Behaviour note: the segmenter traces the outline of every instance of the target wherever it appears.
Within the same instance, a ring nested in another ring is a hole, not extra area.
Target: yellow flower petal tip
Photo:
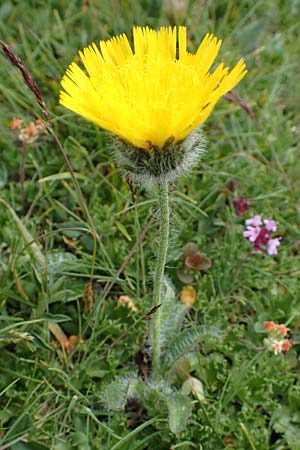
[[[79,54],[85,69],[83,71],[74,61],[69,67],[61,82],[63,89],[60,94],[60,103],[74,112],[95,123],[136,147],[147,149],[152,146],[163,149],[167,141],[177,142],[182,140],[207,119],[219,98],[237,85],[247,72],[242,58],[232,70],[222,64],[217,65],[213,71],[209,71],[214,62],[222,42],[210,34],[206,34],[194,55],[187,51],[186,28],[181,26],[177,31],[175,27],[162,28],[156,31],[147,27],[135,27],[133,31],[134,51],[131,47],[125,33],[106,41],[100,41],[100,49],[94,44],[86,48]]]

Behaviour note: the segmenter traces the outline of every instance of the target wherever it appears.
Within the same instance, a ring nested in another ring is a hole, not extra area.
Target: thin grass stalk
[[[28,230],[23,224],[22,222],[9,203],[7,203],[4,199],[0,198],[0,204],[3,204],[7,209],[11,215],[17,226],[21,234],[26,242],[30,247],[32,251],[33,255],[35,259],[38,264],[42,269],[44,271],[46,270],[47,264],[46,259],[42,252],[38,246],[34,238]]]

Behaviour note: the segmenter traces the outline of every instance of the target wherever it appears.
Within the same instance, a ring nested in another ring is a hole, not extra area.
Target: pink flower
[[[281,351],[289,351],[292,347],[292,345],[288,339],[285,339],[282,343],[281,349],[283,350]]]
[[[254,243],[254,249],[258,251],[260,251],[262,246],[267,245],[270,239],[270,236],[268,230],[265,228],[260,228],[259,232]]]
[[[280,238],[273,238],[275,239],[270,239],[267,243],[267,253],[270,255],[275,255],[279,252],[278,251],[277,249],[280,244]]]
[[[290,328],[288,328],[284,325],[282,324],[278,324],[276,325],[275,326],[276,330],[278,335],[285,336],[287,335],[290,330]]]
[[[272,321],[266,321],[263,325],[265,330],[269,335],[269,337],[263,341],[269,350],[273,351],[275,355],[277,355],[283,352],[286,352],[290,350],[292,346],[291,342],[287,339],[282,339],[282,337],[286,337],[290,330],[283,324],[277,324]]]
[[[255,242],[261,230],[260,227],[256,227],[248,226],[248,228],[247,230],[243,232],[243,236],[249,240],[251,242]]]
[[[265,225],[265,227],[268,231],[273,232],[275,232],[277,229],[277,225],[275,221],[271,218],[267,219],[264,219],[263,221]]]
[[[263,326],[265,330],[267,333],[271,333],[275,336],[282,336],[286,337],[290,330],[291,329],[282,324],[277,324],[273,322],[275,321],[265,321],[263,324]]]
[[[246,226],[251,226],[258,227],[262,225],[262,220],[261,215],[256,215],[251,218],[246,220]]]
[[[275,328],[276,330],[276,323],[275,325],[274,321],[265,321],[263,325],[264,328],[267,333],[268,331],[268,333],[274,330]]]
[[[277,340],[274,340],[272,343],[272,348],[274,352],[275,355],[277,355],[282,352],[282,342]]]
[[[292,346],[293,345],[289,342],[290,341],[286,339],[284,340],[274,340],[272,343],[272,348],[274,352],[275,355],[277,355],[281,353],[282,352],[289,351]]]
[[[250,202],[246,197],[242,196],[239,198],[237,198],[233,199],[233,204],[235,211],[238,216],[241,216],[245,214],[248,210],[250,206]]]
[[[271,218],[262,220],[262,215],[256,215],[251,218],[247,219],[245,223],[246,225],[246,229],[243,233],[243,236],[251,242],[253,246],[252,251],[255,252],[260,253],[264,247],[268,255],[276,255],[278,251],[278,247],[280,244],[281,237],[272,238],[271,233],[277,231],[277,225],[275,221]]]

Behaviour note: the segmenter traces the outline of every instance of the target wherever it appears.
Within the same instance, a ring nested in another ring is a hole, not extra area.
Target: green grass
[[[134,401],[128,403],[124,411],[110,411],[105,400],[105,388],[118,374],[125,378],[149,369],[149,361],[141,365],[137,358],[146,343],[148,322],[140,319],[150,310],[157,224],[155,220],[149,223],[156,209],[155,194],[137,187],[137,205],[132,202],[130,189],[112,161],[108,136],[96,127],[58,105],[59,80],[78,50],[91,42],[122,32],[129,34],[133,25],[166,26],[171,22],[160,10],[160,2],[152,0],[26,1],[2,2],[0,8],[0,38],[9,44],[21,58],[41,89],[57,134],[70,160],[99,236],[96,240],[60,151],[49,134],[26,148],[24,194],[20,182],[21,148],[14,131],[9,128],[10,119],[17,116],[27,123],[41,115],[34,98],[17,71],[4,56],[0,55],[0,198],[8,203],[37,243],[48,266],[46,275],[35,250],[23,237],[17,218],[0,202],[0,335],[1,357],[0,380],[0,449],[27,450],[84,450],[203,449],[300,450],[299,311],[299,191],[300,86],[299,81],[299,1],[262,0],[258,2],[214,0],[203,2],[192,0],[184,22],[190,31],[189,45],[192,51],[208,30],[223,38],[221,58],[231,65],[241,56],[245,57],[249,72],[236,91],[253,111],[253,119],[237,104],[221,100],[205,126],[208,150],[195,170],[177,183],[172,192],[171,242],[167,274],[175,288],[177,300],[184,283],[176,276],[183,263],[183,248],[192,241],[213,264],[206,272],[193,274],[197,300],[185,318],[185,326],[214,326],[221,330],[223,338],[203,338],[190,353],[191,374],[203,382],[205,401],[201,405],[195,400],[187,429],[176,435],[170,433],[166,408],[160,408],[154,395],[141,405]],[[274,217],[279,225],[279,235],[283,237],[277,256],[254,255],[236,272],[250,246],[242,236],[244,219],[258,213]],[[293,347],[289,353],[276,356],[264,348],[262,325],[267,319],[286,324],[291,330]],[[77,335],[78,345],[70,354],[63,351],[49,330],[49,323],[58,325],[67,336]],[[237,218],[232,205],[233,198],[242,194],[251,200],[251,208],[245,217]],[[118,305],[119,295],[128,295],[138,308],[136,313]],[[174,376],[173,385],[180,390],[182,380]],[[142,240],[139,235],[148,223],[148,229]],[[42,244],[37,241],[40,233],[45,234]],[[130,252],[138,239],[135,252]]]

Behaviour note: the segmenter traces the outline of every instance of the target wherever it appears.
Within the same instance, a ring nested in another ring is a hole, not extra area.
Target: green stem
[[[153,307],[163,304],[163,291],[164,273],[166,261],[169,236],[169,217],[170,213],[169,208],[169,204],[168,181],[160,181],[158,186],[159,196],[159,209],[160,215],[159,236],[157,256],[154,282],[153,303]],[[152,373],[153,379],[159,379],[160,369],[161,345],[161,333],[160,329],[161,325],[161,307],[153,314],[151,333],[152,355]]]

